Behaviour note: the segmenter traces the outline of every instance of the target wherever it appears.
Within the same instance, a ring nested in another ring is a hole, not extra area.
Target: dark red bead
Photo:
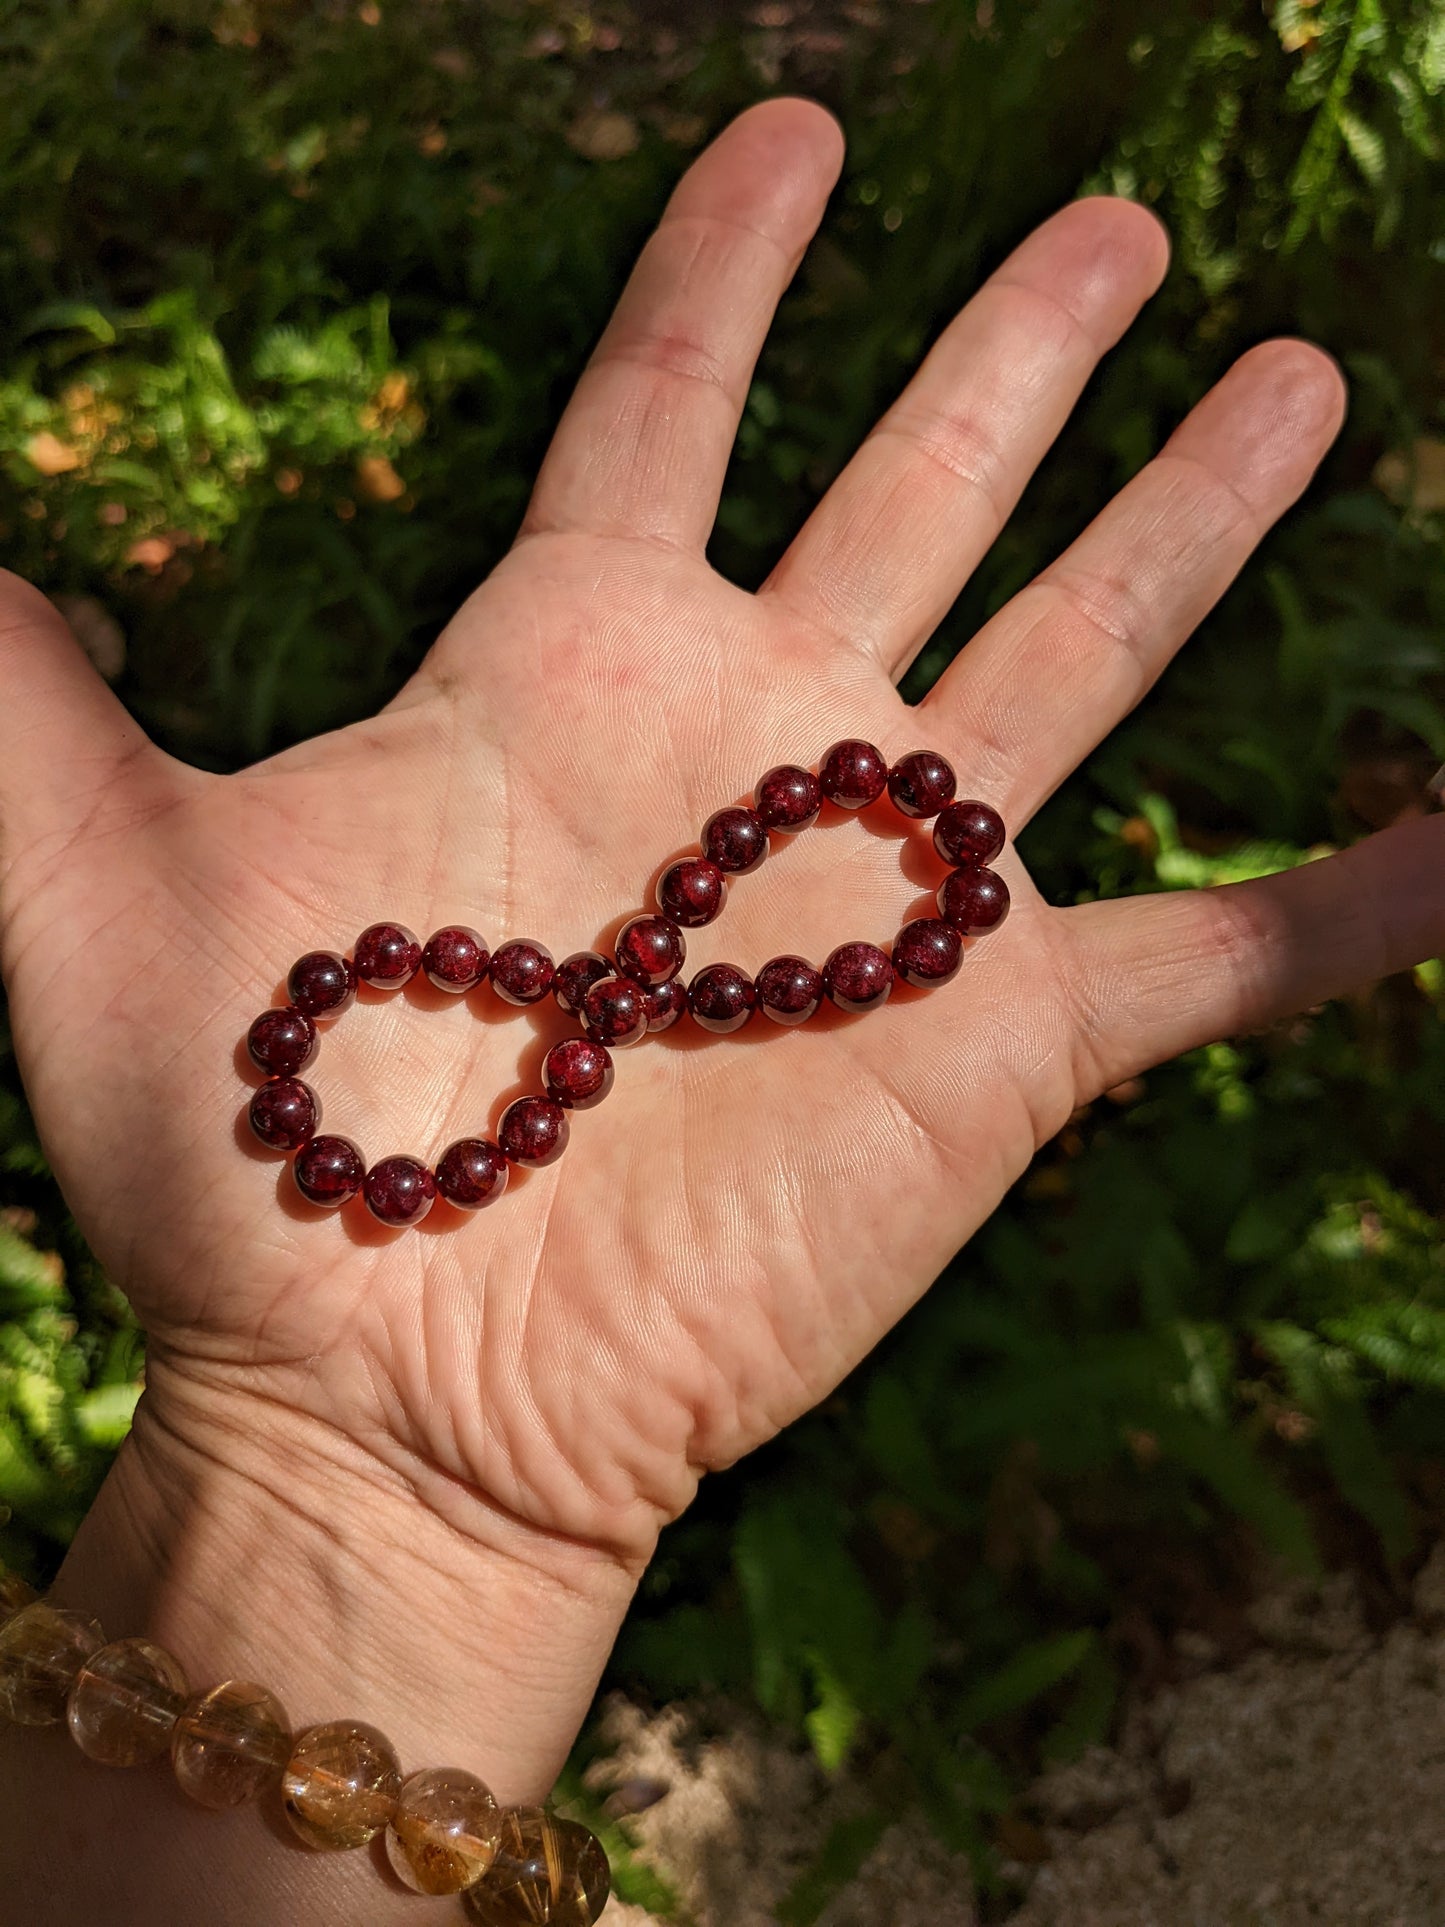
[[[847,739],[833,745],[824,758],[818,775],[822,797],[845,809],[857,809],[869,805],[882,795],[888,781],[888,766],[881,753],[873,744],[857,739]]]
[[[583,1001],[582,1020],[586,1036],[594,1042],[617,1048],[628,1047],[640,1041],[647,1033],[647,1012],[644,988],[628,977],[612,976],[600,980],[589,988]]]
[[[380,922],[367,927],[356,941],[353,953],[353,968],[359,980],[373,988],[388,990],[401,988],[415,976],[422,963],[422,946],[416,936],[406,927],[390,922]]]
[[[689,857],[675,862],[662,874],[657,886],[657,901],[663,913],[682,928],[697,928],[710,922],[721,912],[727,896],[727,881],[719,867],[704,857]]]
[[[821,807],[822,795],[818,779],[809,771],[797,765],[782,765],[769,770],[760,780],[754,792],[755,810],[766,829],[790,834],[799,831],[814,823]]]
[[[1011,898],[1006,883],[996,872],[986,868],[954,870],[944,881],[937,894],[937,904],[940,916],[962,935],[981,935],[996,928],[1008,916]]]
[[[476,1210],[494,1201],[505,1191],[509,1176],[509,1166],[499,1146],[487,1139],[464,1138],[450,1145],[439,1160],[435,1174],[437,1194],[456,1208],[467,1211]]]
[[[898,977],[913,987],[930,988],[950,982],[960,968],[963,954],[962,939],[957,930],[939,919],[922,918],[908,922],[900,931],[893,946],[892,961]]]
[[[388,1227],[401,1228],[419,1223],[429,1212],[437,1194],[436,1180],[431,1169],[417,1159],[399,1155],[381,1160],[367,1172],[363,1186],[365,1202],[373,1216]]]
[[[499,1131],[500,1146],[510,1162],[529,1167],[541,1167],[551,1163],[561,1156],[568,1142],[569,1126],[566,1111],[555,1100],[540,1096],[527,1096],[514,1101],[504,1113]]]
[[[953,768],[941,755],[929,750],[917,750],[903,757],[889,773],[888,786],[892,800],[901,813],[911,818],[925,818],[935,816],[951,802],[956,792],[956,777]]]
[[[644,989],[644,1000],[647,1016],[647,1026],[649,1034],[665,1031],[677,1022],[688,1006],[687,989],[680,978],[675,978],[666,983]]]
[[[678,975],[685,959],[686,949],[681,931],[671,919],[656,914],[645,914],[632,918],[618,933],[615,947],[619,972],[646,986],[653,986],[669,981]]]
[[[263,1012],[251,1025],[247,1039],[248,1052],[253,1063],[268,1076],[293,1077],[309,1065],[317,1055],[319,1042],[315,1026],[303,1012],[289,1006]]]
[[[725,873],[747,874],[759,867],[769,852],[767,831],[756,811],[745,805],[727,807],[716,812],[705,823],[700,841],[703,855]]]
[[[476,986],[486,974],[490,959],[488,948],[478,932],[466,926],[446,926],[431,935],[422,952],[422,968],[429,981],[436,987],[452,994],[463,994]]]
[[[287,990],[291,1003],[312,1019],[337,1017],[355,1001],[357,978],[350,962],[338,953],[330,951],[313,951],[302,956],[292,967],[287,980]]]
[[[850,942],[836,948],[826,960],[822,973],[826,995],[835,1006],[847,1012],[863,1012],[877,1007],[887,1000],[893,986],[894,975],[891,957],[878,947],[867,942]]]
[[[524,1006],[539,1002],[551,989],[555,974],[555,967],[550,951],[532,940],[513,940],[501,946],[493,953],[489,968],[492,984],[498,995],[510,1004]]]
[[[688,1002],[693,1019],[706,1030],[721,1034],[741,1029],[751,1019],[756,1003],[756,990],[752,979],[740,969],[727,963],[718,963],[706,967],[694,977],[689,987]]]
[[[322,1113],[321,1102],[315,1091],[299,1078],[282,1077],[269,1080],[254,1093],[249,1106],[249,1122],[256,1137],[269,1148],[280,1151],[297,1151],[318,1131]]]
[[[808,1020],[818,1008],[823,996],[822,974],[804,959],[790,954],[771,959],[759,972],[756,981],[758,1007],[775,1022],[785,1026],[795,1026]]]
[[[954,867],[975,867],[989,864],[1000,854],[1005,844],[1006,832],[1002,817],[990,805],[976,800],[959,800],[949,804],[938,817],[932,836],[939,856]]]
[[[616,973],[616,965],[596,951],[584,950],[571,955],[556,967],[553,983],[553,993],[558,1006],[568,1015],[580,1018],[586,993],[593,984]]]
[[[613,1061],[605,1045],[584,1037],[567,1038],[553,1046],[544,1060],[542,1070],[544,1086],[549,1097],[566,1108],[579,1110],[591,1108],[602,1101],[611,1089],[615,1075]]]
[[[366,1168],[362,1153],[351,1140],[338,1136],[316,1136],[300,1149],[292,1167],[297,1189],[309,1203],[325,1209],[337,1208],[359,1193],[365,1180]]]

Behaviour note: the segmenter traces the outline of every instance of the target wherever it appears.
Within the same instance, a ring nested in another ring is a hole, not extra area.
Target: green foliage
[[[505,0],[354,7],[339,0],[16,0],[0,20],[0,514],[9,562],[56,591],[97,596],[126,629],[125,697],[173,749],[222,767],[360,714],[384,698],[512,533],[550,424],[669,185],[700,135],[776,83],[821,89],[850,130],[849,170],[750,393],[713,552],[729,574],[753,582],[963,295],[1039,215],[1082,188],[1126,191],[1159,208],[1176,240],[1164,294],[1105,367],[1022,506],[910,677],[921,694],[984,617],[1075,533],[1237,351],[1274,329],[1313,334],[1351,375],[1352,418],[1321,479],[1155,693],[1030,826],[1025,852],[1054,902],[1224,882],[1307,861],[1416,809],[1445,747],[1445,458],[1440,211],[1445,180],[1445,21],[1433,0],[1221,0],[1167,9],[1138,0],[942,0],[849,25],[836,58],[782,26]],[[751,1693],[833,1767],[848,1759],[876,1800],[800,1877],[781,1918],[812,1921],[899,1810],[920,1800],[944,1836],[979,1856],[1031,1770],[1105,1735],[1143,1637],[1201,1623],[1246,1585],[1247,1543],[1309,1570],[1349,1555],[1398,1586],[1438,1516],[1445,1449],[1445,967],[1437,962],[1344,1007],[1199,1053],[1077,1118],[931,1295],[833,1402],[704,1496],[666,1540],[617,1655],[613,1678],[643,1691]],[[0,1557],[42,1567],[71,1530],[134,1397],[135,1337],[63,1217],[8,1062],[0,1079],[0,1194],[35,1231],[0,1235]],[[665,1904],[633,1868],[630,1897]]]

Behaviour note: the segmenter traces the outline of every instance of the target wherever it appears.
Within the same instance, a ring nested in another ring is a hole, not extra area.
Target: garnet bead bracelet
[[[276,1801],[295,1835],[312,1848],[333,1852],[361,1849],[381,1835],[390,1867],[402,1884],[417,1894],[460,1896],[463,1914],[482,1927],[593,1927],[610,1892],[610,1870],[602,1844],[587,1828],[539,1808],[502,1808],[479,1777],[452,1767],[405,1773],[387,1736],[358,1720],[335,1720],[294,1731],[279,1701],[262,1686],[233,1679],[194,1693],[178,1661],[158,1645],[139,1637],[110,1642],[89,1615],[40,1600],[17,1577],[0,1570],[0,1718],[34,1728],[65,1724],[80,1752],[101,1765],[134,1767],[168,1757],[177,1786],[193,1802],[215,1811],[264,1799]]]
[[[699,850],[667,865],[655,887],[657,909],[632,916],[619,928],[610,957],[597,949],[573,952],[560,963],[535,939],[511,939],[492,952],[476,929],[456,923],[437,930],[423,943],[400,922],[380,921],[362,930],[349,957],[330,949],[309,952],[294,964],[287,979],[288,1005],[261,1013],[246,1035],[249,1060],[267,1077],[249,1102],[250,1128],[269,1150],[295,1154],[294,1181],[304,1201],[334,1210],[359,1197],[377,1221],[396,1230],[421,1223],[438,1199],[464,1212],[476,1211],[503,1195],[511,1166],[544,1168],[560,1157],[568,1144],[570,1114],[602,1103],[615,1082],[612,1053],[669,1029],[686,1014],[700,1028],[720,1035],[742,1030],[758,1011],[784,1028],[805,1025],[825,1003],[855,1017],[886,1004],[896,983],[927,990],[950,982],[962,965],[966,940],[998,928],[1009,911],[1009,889],[990,865],[1005,846],[1005,827],[997,811],[981,800],[955,800],[956,776],[948,760],[932,750],[913,750],[890,767],[875,744],[849,738],[829,748],[816,774],[800,765],[778,764],[758,781],[751,802],[714,811],[702,828]],[[582,1033],[553,1045],[542,1065],[543,1092],[518,1097],[502,1116],[496,1138],[464,1137],[447,1148],[433,1167],[411,1156],[390,1156],[369,1167],[356,1144],[346,1136],[321,1135],[321,1098],[301,1076],[318,1057],[319,1027],[352,1006],[359,982],[384,992],[400,989],[420,973],[441,990],[462,996],[485,982],[508,1005],[536,1006],[549,994]],[[847,810],[867,809],[885,796],[902,817],[934,820],[933,848],[950,870],[937,889],[937,914],[906,921],[887,950],[866,940],[842,943],[818,966],[794,954],[777,955],[752,976],[729,962],[708,963],[685,984],[686,931],[704,927],[722,913],[731,879],[746,877],[767,859],[772,836],[794,836],[815,822],[825,802]]]

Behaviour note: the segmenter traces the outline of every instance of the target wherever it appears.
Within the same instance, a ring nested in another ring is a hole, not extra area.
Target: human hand
[[[738,120],[684,177],[561,424],[518,541],[380,716],[224,779],[183,768],[149,745],[89,669],[48,603],[11,577],[0,618],[0,681],[12,720],[1,784],[3,959],[20,1059],[43,1139],[79,1223],[149,1330],[148,1387],[129,1460],[127,1516],[206,1478],[258,1520],[269,1502],[303,1515],[302,1537],[347,1540],[343,1515],[365,1515],[375,1591],[394,1605],[422,1563],[454,1602],[470,1597],[472,1549],[605,1605],[555,1697],[581,1701],[660,1526],[685,1507],[703,1470],[731,1463],[824,1396],[919,1295],[1076,1105],[1159,1060],[1412,963],[1445,938],[1441,822],[1415,822],[1301,871],[1230,889],[1057,911],[1042,902],[1011,852],[1001,861],[1014,912],[947,989],[850,1020],[711,1039],[684,1024],[622,1057],[607,1105],[576,1118],[567,1157],[465,1222],[443,1211],[401,1236],[301,1207],[286,1171],[238,1143],[236,1043],[297,953],[348,944],[373,919],[537,937],[560,959],[648,904],[651,878],[774,761],[812,762],[840,735],[940,749],[1015,831],[1141,696],[1309,476],[1340,422],[1341,381],[1327,356],[1287,340],[1248,353],[1064,556],[985,625],[915,713],[893,686],[985,552],[1096,364],[1162,277],[1166,242],[1150,214],[1118,200],[1075,203],[1030,237],[963,310],[755,596],[717,577],[703,555],[756,352],[840,166],[838,130],[816,107],[774,101]],[[416,993],[355,1009],[326,1034],[316,1080],[335,1128],[377,1156],[486,1131],[567,1026],[558,1014]],[[784,840],[710,928],[690,934],[688,967],[888,938],[941,873],[924,827],[839,820]],[[516,1770],[534,1778],[571,1738],[561,1720]],[[433,1611],[406,1638],[441,1638]]]

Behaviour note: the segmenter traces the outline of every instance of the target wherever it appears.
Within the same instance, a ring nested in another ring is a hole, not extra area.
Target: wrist
[[[408,1476],[319,1420],[246,1393],[197,1388],[166,1375],[142,1400],[133,1430],[61,1570],[55,1596],[98,1617],[110,1638],[144,1634],[173,1652],[196,1687],[231,1676],[256,1680],[276,1693],[294,1728],[349,1714],[387,1732],[407,1768],[451,1763],[476,1771],[505,1802],[536,1801],[549,1790],[583,1720],[644,1564],[538,1530],[438,1474]]]

